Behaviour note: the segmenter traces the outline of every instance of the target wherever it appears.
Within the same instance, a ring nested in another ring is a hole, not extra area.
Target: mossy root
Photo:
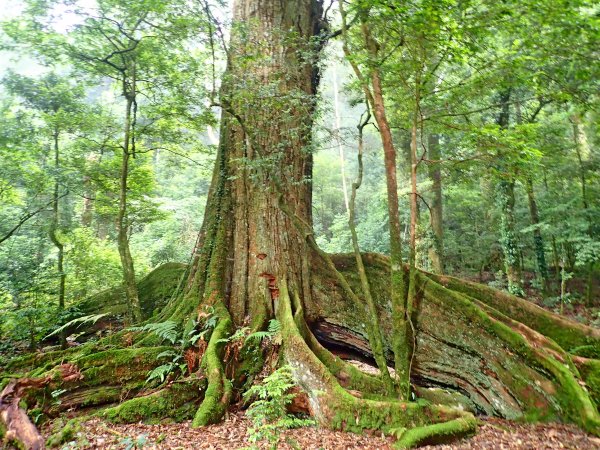
[[[233,388],[231,383],[226,377],[222,361],[224,344],[232,329],[232,321],[229,312],[221,302],[217,302],[214,306],[214,313],[219,319],[217,324],[209,340],[202,362],[202,367],[205,371],[207,377],[208,383],[204,399],[197,411],[192,422],[192,427],[199,427],[218,422],[224,414],[231,400]]]
[[[415,447],[426,444],[440,444],[473,434],[477,431],[477,421],[473,416],[455,419],[445,422],[410,429],[403,433],[394,446],[399,449],[406,449]]]

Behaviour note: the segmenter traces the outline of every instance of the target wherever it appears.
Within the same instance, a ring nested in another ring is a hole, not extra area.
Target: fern
[[[274,335],[275,334],[280,332],[281,330],[281,324],[278,320],[274,319],[271,319],[269,322],[268,328],[268,332]]]
[[[261,342],[267,338],[271,340],[277,344],[279,340],[278,338],[281,330],[281,325],[279,321],[275,319],[271,319],[269,323],[267,331],[258,331],[251,334],[247,336],[246,341],[247,342],[254,340]]]
[[[249,329],[248,327],[242,327],[238,329],[232,335],[226,338],[222,338],[217,341],[217,342],[221,343],[225,343],[234,342],[240,340],[245,336]]]
[[[46,339],[76,325],[78,327],[79,327],[85,324],[95,324],[99,320],[110,315],[109,313],[103,313],[101,314],[89,315],[77,318],[70,321],[66,323],[49,334],[43,339]]]
[[[179,355],[176,351],[172,350],[166,350],[168,351],[161,352],[161,353],[157,355],[156,359],[160,359],[164,358],[169,357],[173,359],[179,356]]]
[[[146,331],[150,332],[154,334],[160,338],[169,342],[172,344],[176,343],[179,334],[177,328],[177,323],[170,321],[164,321],[166,322],[150,323],[146,324],[142,326],[132,327],[128,328],[129,331]]]
[[[155,368],[149,372],[146,380],[146,384],[155,379],[159,379],[161,383],[165,380],[166,376],[172,372],[174,368],[174,364],[168,363],[169,364],[164,364]]]
[[[266,441],[271,448],[277,448],[281,432],[287,429],[314,425],[314,420],[295,416],[287,412],[287,406],[293,401],[295,394],[291,393],[290,389],[295,386],[290,366],[283,366],[264,379],[262,383],[252,386],[244,395],[244,400],[256,399],[248,409],[246,414],[254,424],[249,429],[249,441],[254,445],[250,448],[259,448],[258,443]]]

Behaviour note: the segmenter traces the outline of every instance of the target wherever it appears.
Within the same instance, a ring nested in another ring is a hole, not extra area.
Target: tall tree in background
[[[61,138],[78,123],[85,107],[81,99],[83,95],[83,87],[74,86],[67,77],[62,77],[53,71],[38,80],[10,73],[4,80],[4,84],[11,93],[23,99],[25,103],[37,113],[44,124],[44,131],[47,136],[46,144],[50,149],[48,158],[52,165],[50,171],[53,181],[51,204],[52,212],[48,232],[49,238],[57,250],[58,298],[59,311],[63,311],[65,307],[65,286],[66,280],[64,243],[61,234],[61,217],[63,213],[60,202],[68,193],[68,186],[61,162]],[[61,345],[64,349],[66,345],[65,335],[61,333],[60,337]]]

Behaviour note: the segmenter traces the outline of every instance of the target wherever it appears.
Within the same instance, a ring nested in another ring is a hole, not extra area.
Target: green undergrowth
[[[139,297],[143,318],[147,319],[166,305],[180,286],[181,280],[187,269],[187,265],[178,263],[166,263],[154,269],[137,283]],[[106,313],[113,315],[124,315],[127,311],[123,287],[113,287],[88,298],[78,305],[84,315]]]

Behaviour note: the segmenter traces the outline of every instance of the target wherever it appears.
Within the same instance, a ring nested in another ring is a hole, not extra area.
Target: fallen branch
[[[77,367],[73,364],[62,364],[43,378],[23,378],[10,381],[0,395],[0,417],[6,429],[5,440],[7,442],[15,441],[21,444],[25,449],[34,450],[44,449],[44,439],[35,426],[28,417],[26,412],[23,408],[19,407],[19,403],[26,390],[33,388],[39,389],[47,385],[51,382],[57,379],[57,371],[60,378],[65,382],[79,380],[82,376]]]

